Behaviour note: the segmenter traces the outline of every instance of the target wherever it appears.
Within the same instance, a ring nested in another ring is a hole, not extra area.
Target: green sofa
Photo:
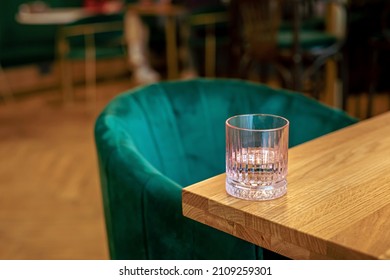
[[[55,56],[55,43],[56,33],[58,26],[54,25],[35,25],[21,24],[17,22],[16,17],[20,5],[30,1],[22,0],[2,0],[0,12],[0,63],[5,67],[15,66],[27,64],[32,64],[53,61]],[[52,7],[77,7],[82,5],[83,1],[81,0],[46,0],[45,2]]]
[[[30,64],[40,64],[54,61],[56,53],[56,48],[55,48],[57,32],[59,26],[54,24],[43,24],[32,25],[19,23],[16,18],[20,5],[25,3],[34,2],[23,0],[2,0],[0,12],[0,64],[4,67],[9,67]],[[83,7],[83,0],[45,0],[44,2],[49,6],[53,8],[74,7]],[[135,0],[126,0],[127,3],[135,2]]]
[[[276,90],[264,85],[239,80],[217,79],[197,79],[187,81],[163,82],[130,90],[114,98],[96,120],[95,137],[101,180],[110,253],[112,259],[260,259],[264,258],[262,249],[249,243],[186,218],[182,215],[181,192],[183,187],[216,175],[225,172],[225,120],[232,115],[251,113],[267,113],[281,115],[290,120],[290,147],[357,122],[343,112],[323,105],[300,94],[282,90]]]

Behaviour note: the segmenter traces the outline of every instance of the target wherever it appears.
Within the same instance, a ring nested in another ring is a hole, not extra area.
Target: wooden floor
[[[77,93],[79,97],[73,105],[64,105],[61,101],[61,95],[55,90],[45,91],[19,98],[7,104],[0,104],[0,259],[108,259],[108,253],[103,216],[97,164],[93,135],[94,122],[98,113],[112,97],[132,86],[129,79],[107,81],[99,84],[98,91],[99,100],[95,107],[88,106],[82,99],[83,87],[78,88]],[[377,101],[378,108],[374,110],[376,114],[388,110],[386,96],[382,94]],[[350,114],[354,115],[355,99],[351,98]]]
[[[74,105],[62,105],[60,94],[56,91],[48,91],[18,99],[5,105],[0,103],[0,259],[107,259],[108,255],[103,217],[93,134],[93,128],[96,115],[111,97],[131,87],[128,79],[101,84],[98,90],[99,100],[95,108],[86,105],[83,100],[77,100]],[[83,87],[76,92],[82,98]]]

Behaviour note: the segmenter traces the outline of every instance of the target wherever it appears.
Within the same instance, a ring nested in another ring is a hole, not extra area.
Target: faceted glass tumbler
[[[277,198],[283,196],[287,191],[288,151],[289,125],[289,121],[282,117],[274,115],[260,114],[253,114],[249,115],[239,115],[229,118],[226,122],[226,190],[228,194],[238,198],[250,200],[268,200]]]

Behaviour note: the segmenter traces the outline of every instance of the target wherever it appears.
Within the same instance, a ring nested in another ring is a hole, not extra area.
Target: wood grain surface
[[[281,198],[269,201],[246,201],[229,196],[225,190],[225,173],[183,189],[183,212],[185,216],[291,258],[298,259],[390,259],[390,112],[388,112],[290,149],[289,156],[288,193]]]
[[[127,79],[118,81],[110,80],[98,83],[98,100],[94,109],[85,100],[85,89],[83,84],[75,89],[75,104],[63,104],[61,92],[57,89],[14,98],[12,102],[0,104],[0,260],[9,259],[27,260],[58,259],[109,259],[103,211],[93,130],[96,117],[110,99],[133,86]]]

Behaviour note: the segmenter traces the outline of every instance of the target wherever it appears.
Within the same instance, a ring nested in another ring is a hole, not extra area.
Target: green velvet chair
[[[95,137],[99,164],[110,253],[112,259],[263,259],[263,249],[254,245],[186,218],[182,215],[181,192],[183,187],[225,172],[225,121],[228,117],[239,114],[256,113],[266,113],[280,115],[290,119],[290,147],[357,122],[343,112],[323,105],[314,100],[297,93],[273,89],[264,85],[240,80],[216,79],[197,79],[184,81],[163,82],[133,89],[118,96],[110,102],[97,119],[95,129]]]

